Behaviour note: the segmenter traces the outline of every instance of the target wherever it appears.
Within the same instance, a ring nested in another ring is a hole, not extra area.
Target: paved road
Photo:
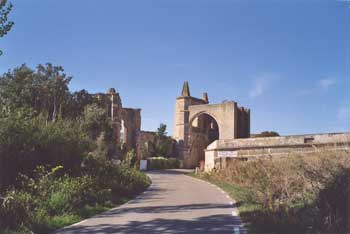
[[[216,187],[202,181],[186,176],[180,171],[169,170],[171,171],[153,172],[148,173],[154,183],[146,192],[130,202],[108,212],[82,222],[78,224],[56,232],[58,234],[105,234],[109,233],[132,234],[147,234],[164,233],[169,234],[182,233],[196,234],[211,233],[215,234],[228,233],[244,233],[242,230],[238,232],[237,228],[240,224],[240,220],[236,215],[236,210],[230,198]]]

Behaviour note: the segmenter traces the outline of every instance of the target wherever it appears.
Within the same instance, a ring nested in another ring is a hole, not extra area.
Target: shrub
[[[310,233],[310,226],[315,233],[346,233],[347,210],[348,208],[346,204],[350,204],[350,154],[346,151],[334,151],[325,149],[312,154],[304,155],[294,154],[282,159],[264,159],[245,162],[245,161],[234,160],[228,163],[227,167],[213,172],[210,176],[218,180],[238,185],[248,192],[245,198],[245,202],[256,204],[260,209],[259,214],[248,215],[248,217],[261,225],[259,230],[263,232],[274,233],[295,233],[294,228],[299,226],[298,233]]]
[[[39,65],[35,72],[24,65],[9,72],[0,77],[0,215],[0,232],[6,231],[10,233],[12,228],[15,233],[47,233],[51,230],[76,221],[99,210],[103,210],[144,190],[150,183],[149,177],[131,168],[135,160],[132,156],[126,165],[117,166],[108,161],[118,151],[116,143],[116,135],[104,104],[84,90],[73,93],[69,92],[68,85],[71,79],[63,73],[63,68],[46,64],[46,66]]]
[[[350,210],[350,168],[341,168],[336,174],[332,180],[327,184],[325,188],[321,190],[317,199],[317,207],[319,211],[319,219],[317,223],[321,232],[326,234],[329,233],[347,234],[350,230],[350,224],[348,223],[350,216],[349,212]]]
[[[257,134],[253,136],[257,138],[270,137],[276,137],[280,136],[279,133],[278,133],[274,131],[264,131],[258,134]]]
[[[171,169],[175,169],[180,168],[181,163],[178,159],[172,158],[157,157],[153,157],[148,160],[148,169],[151,170]]]
[[[70,213],[80,209],[86,204],[93,203],[96,201],[96,194],[92,191],[93,185],[93,181],[90,177],[86,176],[73,178],[66,175],[53,181],[52,185],[48,189],[48,195],[47,199],[40,204],[40,208],[44,209],[51,215],[61,215],[66,213]]]
[[[302,177],[297,173],[295,173],[295,163],[296,159],[278,159],[274,160],[270,159],[251,161],[246,162],[242,161],[234,161],[225,169],[216,172],[216,176],[223,180],[231,183],[238,184],[248,190],[250,195],[247,199],[252,200],[262,206],[263,208],[275,211],[282,208],[286,208],[298,202],[303,201],[304,198],[305,182]]]
[[[143,190],[148,187],[150,183],[150,179],[143,173],[130,166],[130,160],[126,160],[120,165],[116,165],[112,162],[108,160],[98,158],[91,156],[86,157],[83,163],[83,174],[88,175],[95,179],[96,183],[97,189],[101,191],[106,188],[110,189],[113,195],[113,200],[117,202],[118,198],[125,196],[132,196]],[[128,155],[132,156],[132,152]]]
[[[122,166],[127,167],[125,168],[130,168],[135,166],[136,164],[137,159],[135,150],[133,149],[128,152],[127,153],[123,161],[122,162]]]
[[[104,206],[110,207],[128,199],[144,190],[149,186],[150,182],[149,178],[144,174],[134,169],[114,165],[107,161],[93,166],[97,170],[92,175],[86,166],[82,176],[74,177],[65,174],[61,175],[64,171],[62,167],[57,167],[47,171],[44,167],[40,167],[35,171],[36,177],[31,178],[22,174],[20,178],[22,182],[18,188],[10,190],[6,193],[0,208],[0,230],[5,229],[22,230],[31,230],[35,233],[46,233],[64,225],[70,224],[95,213],[102,210],[105,210]]]
[[[27,119],[20,114],[18,115],[11,115],[5,118],[0,118],[0,180],[0,189],[5,189],[10,185],[16,185],[15,180],[19,173],[24,174],[29,176],[33,176],[33,172],[36,167],[42,165],[49,165],[53,167],[63,164],[65,172],[78,172],[83,158],[90,149],[91,142],[78,123],[67,121],[58,121],[54,123],[48,123],[44,120],[39,118],[35,119]]]
[[[29,193],[23,192],[18,192],[14,190],[10,190],[0,201],[0,228],[5,227],[9,229],[15,229],[24,227],[30,225],[31,214],[30,213],[33,207],[33,201],[32,197]]]

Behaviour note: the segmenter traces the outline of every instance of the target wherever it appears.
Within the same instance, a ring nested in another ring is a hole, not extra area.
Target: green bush
[[[349,212],[350,204],[350,168],[339,168],[335,175],[320,192],[318,196],[316,206],[318,209],[318,218],[317,223],[321,232],[325,234],[332,233],[342,234],[346,234],[350,232],[350,227],[349,220],[350,216]]]
[[[1,203],[0,212],[0,230],[10,229],[20,231],[30,230],[36,233],[48,233],[55,229],[78,221],[83,218],[86,218],[98,212],[106,210],[106,207],[112,207],[126,200],[139,193],[148,187],[150,183],[149,177],[137,170],[115,165],[107,161],[99,164],[94,164],[95,171],[92,175],[88,169],[92,170],[92,164],[89,168],[85,167],[81,176],[73,177],[66,174],[62,174],[64,171],[62,167],[57,167],[47,171],[41,166],[35,171],[36,177],[32,178],[21,174],[20,180],[23,182],[15,189],[10,190],[4,194],[4,199]]]
[[[148,170],[154,170],[171,169],[175,169],[180,168],[181,163],[178,159],[172,158],[157,157],[153,157],[148,160]]]
[[[95,202],[96,198],[91,199],[91,195],[95,195],[93,190],[92,192],[93,181],[91,178],[86,176],[82,177],[73,178],[66,175],[53,181],[52,185],[50,186],[47,199],[40,204],[40,208],[44,209],[51,215],[61,215],[67,213],[73,212],[81,208],[86,204]]]
[[[4,190],[10,185],[17,185],[15,180],[20,173],[30,176],[34,176],[33,172],[36,167],[42,165],[49,165],[52,167],[63,165],[66,172],[74,173],[79,172],[81,163],[84,157],[91,148],[91,141],[81,128],[79,123],[61,120],[54,123],[46,123],[46,121],[40,118],[32,119],[28,119],[21,114],[14,114],[0,119],[0,189]]]
[[[34,206],[33,203],[32,197],[29,193],[23,192],[18,192],[14,190],[10,190],[0,201],[0,231],[2,227],[9,229],[15,229],[19,230],[30,225],[31,216],[30,212]]]
[[[148,187],[150,183],[150,179],[145,174],[130,166],[130,161],[123,163],[120,165],[114,165],[111,161],[104,159],[97,158],[92,156],[87,156],[83,162],[83,173],[92,177],[96,180],[97,190],[101,191],[106,188],[110,189],[113,196],[113,199],[116,203],[120,197],[127,196],[132,196],[138,193]]]
[[[72,223],[106,209],[128,199],[142,191],[150,184],[149,178],[142,173],[133,169],[135,161],[134,157],[122,165],[116,166],[109,161],[119,151],[116,142],[116,134],[111,123],[104,101],[99,100],[84,90],[72,94],[67,87],[72,78],[65,75],[62,67],[46,64],[45,66],[39,65],[35,71],[24,65],[6,73],[0,77],[0,233],[31,233],[47,233],[56,228]]]

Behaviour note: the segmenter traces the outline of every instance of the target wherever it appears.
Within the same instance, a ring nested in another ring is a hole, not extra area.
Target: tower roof
[[[207,103],[209,103],[208,93],[206,91],[204,94],[203,92],[203,96],[202,99]]]
[[[108,91],[108,93],[112,94],[116,94],[116,92],[115,88],[110,88]]]
[[[185,97],[190,97],[190,92],[189,85],[187,81],[185,81],[183,87],[182,92],[182,96]]]

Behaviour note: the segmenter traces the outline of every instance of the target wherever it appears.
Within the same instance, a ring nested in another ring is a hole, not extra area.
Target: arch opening
[[[120,136],[120,142],[119,142],[122,147],[123,147],[127,139],[126,138],[126,129],[125,122],[122,118],[121,123],[120,134],[121,138]]]
[[[219,139],[219,126],[217,121],[210,115],[206,113],[201,113],[196,116],[190,121],[189,140],[189,164],[193,167],[198,167],[196,166],[202,167],[204,166],[205,154],[205,149],[214,141]]]

